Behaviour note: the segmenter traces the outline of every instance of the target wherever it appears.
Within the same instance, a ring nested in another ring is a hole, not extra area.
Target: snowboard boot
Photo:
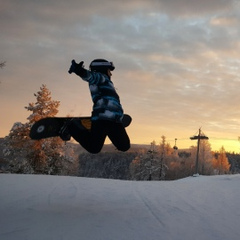
[[[68,128],[71,123],[73,119],[69,119],[71,120],[68,120],[64,123],[59,132],[59,134],[60,138],[64,141],[69,141],[71,138],[71,134],[70,136],[69,130]]]

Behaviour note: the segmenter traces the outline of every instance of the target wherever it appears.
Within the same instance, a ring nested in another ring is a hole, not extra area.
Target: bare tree
[[[0,62],[0,68],[3,68],[6,64],[5,60],[4,62]]]

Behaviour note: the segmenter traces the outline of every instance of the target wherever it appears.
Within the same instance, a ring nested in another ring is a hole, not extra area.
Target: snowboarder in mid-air
[[[108,136],[117,149],[121,151],[127,151],[130,147],[130,140],[122,123],[123,115],[123,109],[118,95],[111,80],[112,72],[115,68],[112,62],[110,62],[104,59],[96,59],[91,62],[89,71],[85,69],[82,61],[78,64],[73,60],[68,73],[74,73],[80,77],[85,81],[88,82],[93,104],[92,114],[91,118],[92,122],[90,130],[85,129],[79,121],[70,120],[64,124],[59,133],[60,137],[65,141],[70,140],[71,136],[90,153],[97,153],[101,151],[106,137]]]

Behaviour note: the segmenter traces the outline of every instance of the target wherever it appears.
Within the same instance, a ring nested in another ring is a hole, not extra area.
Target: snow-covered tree
[[[228,159],[226,155],[226,152],[223,146],[222,146],[219,152],[219,153],[215,154],[218,156],[213,160],[213,166],[215,174],[225,174],[229,173],[230,165]]]
[[[46,86],[47,85],[42,85],[39,91],[34,95],[37,101],[35,103],[31,103],[25,108],[33,113],[27,118],[28,122],[24,124],[20,123],[15,123],[11,130],[9,134],[5,139],[6,145],[9,147],[7,153],[12,155],[11,164],[10,164],[12,172],[32,173],[57,174],[64,174],[71,164],[75,164],[71,154],[66,155],[66,148],[70,146],[68,146],[58,137],[39,140],[32,140],[29,138],[29,134],[31,126],[37,121],[43,118],[48,117],[54,117],[58,113],[59,101],[53,101],[51,98],[51,93]],[[70,150],[67,151],[70,153]]]
[[[208,140],[201,140],[200,143],[199,149],[198,166],[198,170],[199,174],[207,175],[211,175],[213,172],[212,161],[213,163],[213,154],[211,148],[211,146]],[[193,162],[195,162],[197,153],[197,147],[193,146],[191,148],[191,157]]]
[[[159,163],[160,167],[159,172],[159,179],[165,179],[166,171],[167,167],[166,163],[168,162],[170,157],[172,157],[173,152],[173,148],[171,148],[170,144],[166,142],[166,138],[164,135],[161,137],[162,139],[159,146]]]
[[[166,148],[165,137],[163,138],[162,136],[164,143],[162,142],[157,148],[155,140],[151,144],[151,145],[150,149],[146,152],[145,153],[141,153],[137,156],[135,158],[132,162],[130,166],[130,170],[131,178],[135,180],[164,180],[167,168],[167,167],[165,163],[165,158],[167,150]]]
[[[58,108],[60,105],[60,101],[56,101],[52,100],[51,95],[51,93],[46,86],[46,85],[43,84],[40,88],[40,91],[33,95],[36,97],[37,102],[33,103],[28,103],[30,104],[26,107],[25,107],[27,110],[32,112],[32,113],[28,118],[30,124],[32,124],[37,121],[43,118],[48,117],[54,117],[58,112]]]

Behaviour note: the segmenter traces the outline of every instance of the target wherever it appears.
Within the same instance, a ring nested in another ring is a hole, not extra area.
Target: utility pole
[[[189,138],[192,140],[198,140],[197,143],[197,151],[196,158],[195,171],[195,175],[198,175],[198,167],[199,157],[200,141],[202,139],[206,139],[208,140],[209,138],[201,133],[201,128],[199,128],[199,132],[198,135],[196,135],[192,137]]]

